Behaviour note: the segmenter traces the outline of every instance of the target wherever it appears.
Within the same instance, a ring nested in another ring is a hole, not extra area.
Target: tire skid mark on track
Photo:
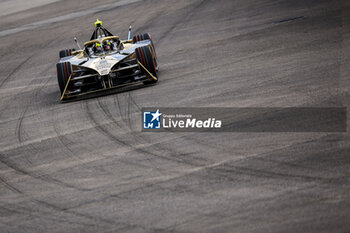
[[[53,208],[55,206],[46,202],[35,199],[30,199],[31,202],[41,205],[41,206],[50,207],[57,211],[64,212],[66,212],[62,209],[58,208],[59,207]],[[7,182],[1,177],[0,176],[0,180],[5,186],[6,187],[13,192],[21,195],[25,195],[24,193],[17,188]],[[70,214],[77,215],[80,217],[86,217],[85,215],[77,214],[76,213],[72,211],[68,211]],[[56,221],[59,219],[55,218],[51,218],[51,219]],[[76,224],[79,222],[70,222]],[[38,215],[35,217],[39,217],[42,215]],[[31,210],[27,213],[32,212],[32,210]],[[32,215],[34,214],[30,213],[31,216],[34,216]],[[67,222],[65,219],[63,222]],[[91,218],[88,219],[91,220]],[[86,225],[85,222],[84,225]],[[100,218],[99,220],[101,220]],[[87,225],[89,225],[88,223]],[[17,207],[16,208],[17,210]]]
[[[56,222],[75,224],[77,224],[85,226],[95,226],[95,223],[85,222],[71,221],[69,217],[60,215],[61,216],[55,216],[53,217],[52,211],[45,211],[31,208],[27,208],[19,205],[15,205],[11,208],[9,207],[5,207],[3,203],[1,206],[0,204],[0,208],[2,208],[9,212],[13,212],[17,214],[21,214],[26,216],[30,216],[32,218],[41,218],[43,217],[49,220]],[[47,209],[53,210],[54,209],[48,207],[48,205],[43,203],[44,202],[36,199],[30,199],[28,200],[34,204],[44,207]],[[65,212],[65,214],[70,214],[69,212]],[[91,217],[87,220],[91,221]],[[4,204],[8,205],[10,204],[6,203]]]
[[[23,194],[21,191],[12,185],[3,178],[0,176],[0,182],[8,189],[15,193],[18,193]]]
[[[17,73],[23,65],[29,61],[30,59],[36,55],[36,53],[34,53],[31,55],[23,61],[11,71],[9,75],[0,83],[0,89],[1,89],[3,85],[9,81],[11,77]],[[4,113],[11,104],[9,103],[2,108],[4,109],[1,109],[0,114],[0,118],[3,112]]]
[[[123,130],[123,127],[121,123],[115,119],[109,110],[108,107],[107,107],[102,103],[101,98],[98,98],[97,101],[98,105],[102,110],[106,117],[112,121],[118,128],[118,129]]]
[[[317,170],[315,169],[310,166],[303,166],[295,163],[284,161],[279,161],[271,159],[269,159],[261,157],[262,158],[256,158],[256,160],[259,160],[263,162],[273,163],[278,165],[287,166],[293,168],[299,168],[307,170]]]
[[[277,178],[275,179],[284,178],[282,179],[289,178],[293,180],[299,180],[310,181],[327,184],[338,184],[347,185],[348,181],[346,176],[342,177],[333,178],[329,178],[316,176],[303,175],[295,174],[288,174],[277,172],[272,172],[267,170],[261,169],[252,169],[247,167],[227,165],[227,169],[223,168],[215,167],[211,169],[211,173],[207,173],[207,175],[213,174],[219,176],[223,178],[230,179],[229,174],[233,175],[236,173],[251,176],[270,178]],[[226,162],[240,162],[248,160],[257,160],[266,161],[274,163],[303,169],[308,170],[313,170],[312,168],[298,165],[296,164],[283,161],[278,161],[267,159],[264,157],[273,154],[277,152],[283,152],[287,148],[296,147],[316,142],[327,138],[331,138],[333,135],[325,135],[309,140],[295,143],[279,148],[265,152],[259,153],[255,155],[250,156],[246,156],[242,158],[233,159]],[[199,140],[195,140],[197,143],[202,144]],[[226,151],[228,152],[232,149],[228,148]],[[226,163],[221,164],[226,166]],[[231,181],[235,181],[234,179]]]
[[[202,165],[194,161],[188,159],[186,156],[193,154],[191,153],[178,153],[176,154],[174,153],[169,156],[164,155],[167,150],[166,150],[161,147],[160,146],[161,143],[155,143],[151,146],[160,149],[161,151],[156,154],[155,152],[150,152],[144,148],[139,148],[134,151],[138,152],[148,154],[153,156],[156,157],[174,162],[181,164],[183,164],[194,167],[198,167]]]
[[[63,187],[73,189],[81,191],[85,191],[89,189],[85,189],[79,188],[75,186],[61,181],[51,177],[49,175],[40,173],[39,172],[29,171],[28,171],[23,168],[19,167],[16,163],[12,162],[11,161],[10,159],[6,158],[6,155],[0,154],[0,162],[2,163],[13,170],[25,176],[27,176],[33,178],[37,180],[43,181],[50,184],[54,184]]]
[[[151,141],[150,140],[146,140],[143,138],[139,136],[140,132],[137,132],[133,129],[131,120],[132,116],[131,115],[131,111],[133,100],[132,94],[129,92],[127,96],[127,100],[124,102],[127,103],[126,109],[126,113],[123,117],[124,122],[128,122],[124,124],[133,137],[133,139],[139,143],[151,143]],[[137,109],[139,108],[137,107],[139,106],[135,105]],[[138,113],[141,114],[141,111]],[[119,99],[118,102],[119,103]],[[121,105],[117,105],[119,106]]]
[[[85,165],[85,163],[83,159],[69,147],[69,143],[71,144],[74,143],[68,139],[68,137],[60,133],[59,124],[56,122],[60,122],[58,120],[58,118],[54,118],[52,122],[52,126],[55,133],[55,137],[53,137],[58,139],[56,140],[59,144],[63,146],[63,147],[68,153],[68,156],[76,160],[81,161],[81,165],[80,163],[79,166],[89,169],[89,167]],[[69,142],[68,144],[67,141]],[[65,153],[66,154],[67,156],[67,153]]]
[[[86,214],[84,214],[74,211],[65,208],[61,208],[53,204],[49,203],[45,201],[37,200],[35,200],[35,202],[46,207],[55,211],[65,213],[72,214],[72,215],[84,218],[95,221],[97,220],[104,223],[105,224],[115,224],[115,222],[114,221],[105,219],[101,217],[97,217]]]
[[[97,101],[99,107],[107,118],[111,120],[118,128],[119,129],[125,131],[123,132],[128,132],[132,135],[135,134],[131,131],[129,131],[129,128],[123,126],[126,124],[122,124],[113,117],[107,106],[102,103],[100,97]],[[123,121],[121,122],[126,122],[126,120],[121,111],[120,105],[119,103],[118,96],[117,94],[113,100],[116,107],[116,104],[115,99],[117,99],[118,104],[117,104],[120,115],[119,115],[122,119]],[[128,143],[130,149],[137,149],[137,148],[129,144]],[[129,111],[129,107],[128,110]],[[127,113],[129,114],[129,112]],[[137,142],[139,142],[138,140]]]
[[[103,222],[103,224],[118,225],[122,225],[122,228],[134,227],[138,227],[145,228],[144,226],[135,224],[131,224],[122,222],[117,222],[114,220],[108,220],[104,218],[81,213],[72,210],[72,208],[61,208],[48,202],[37,200],[34,201],[39,204],[55,211],[60,212],[67,214],[71,214],[71,215],[87,219],[88,220],[96,221],[100,223],[101,222]]]
[[[30,105],[28,104],[30,103],[34,100],[35,100],[38,94],[42,88],[44,88],[49,81],[49,79],[47,79],[47,80],[41,87],[37,87],[33,92],[33,94],[31,98],[27,98],[27,103],[25,108],[22,112],[17,122],[15,131],[18,142],[21,144],[23,140],[22,139],[22,131],[26,132],[22,129],[22,125],[24,117],[29,108]],[[29,165],[32,165],[34,163],[27,157],[29,156],[24,156],[25,159]],[[33,150],[34,151],[36,151],[36,149],[31,143],[30,146]],[[29,136],[28,133],[27,136]]]
[[[126,111],[128,113],[124,114],[122,113],[124,112],[121,107],[121,103],[120,98],[119,100],[120,95],[115,95],[113,99],[114,105],[116,108],[118,114],[119,112],[119,115],[123,121],[123,126],[125,131],[129,131],[130,129],[126,124],[125,122],[129,122],[128,118],[125,116],[131,114]],[[131,133],[133,133],[132,130]]]
[[[190,21],[190,20],[193,16],[208,0],[201,0],[197,3],[190,4],[192,5],[192,8],[190,9],[190,13],[186,14],[186,16],[184,17],[179,17],[181,18],[167,30],[163,33],[161,35],[158,39],[156,43],[157,44],[158,44],[171,35],[172,32],[178,27],[185,24],[186,22]],[[188,10],[189,6],[187,6],[181,9],[182,10]]]
[[[90,220],[92,219],[91,216],[90,216],[83,214],[78,213],[73,211],[68,211],[64,209],[57,207],[54,205],[47,202],[35,199],[30,199],[31,202],[52,209],[56,211],[61,212],[72,214],[76,216],[82,217],[86,218]],[[25,193],[24,193],[7,182],[2,178],[0,176],[0,181],[10,190],[21,195],[25,195]],[[70,221],[65,220],[61,220],[58,218],[54,218],[50,217],[51,220],[57,221],[61,221],[64,223]],[[33,215],[32,211],[34,211],[31,209],[26,212],[31,214],[29,215],[31,216],[40,217],[43,215]],[[89,223],[81,223],[79,224],[86,225],[90,225]],[[69,222],[72,223],[77,224],[80,222]],[[50,213],[46,213],[50,216],[53,215]],[[99,221],[101,221],[101,218],[98,218]],[[16,207],[16,211],[18,209],[18,207]],[[91,224],[92,227],[94,225],[92,224]],[[17,211],[19,214],[20,212]]]
[[[218,172],[224,172],[223,177],[228,178],[228,177],[236,174],[240,174],[257,177],[261,178],[278,179],[282,178],[285,179],[299,180],[309,182],[313,182],[329,184],[338,185],[340,184],[345,185],[350,187],[349,183],[348,182],[348,177],[346,176],[334,178],[329,178],[317,176],[313,176],[293,174],[289,174],[277,172],[267,171],[269,170],[258,169],[254,169],[246,167],[236,166],[229,166],[226,168],[223,167],[219,168],[217,167],[213,169],[213,171]]]
[[[72,155],[76,154],[70,149],[70,148],[66,142],[64,141],[68,140],[64,135],[60,134],[59,130],[57,126],[58,125],[54,123],[53,126],[54,130],[56,134],[56,136],[60,144]]]
[[[89,106],[93,103],[89,103],[89,101],[86,101],[85,103],[85,107],[87,115],[93,124],[93,125],[97,126],[95,128],[103,135],[109,138],[113,141],[118,143],[119,144],[123,146],[130,146],[129,144],[122,140],[121,140],[111,133],[106,129],[105,129],[103,125],[99,124],[94,115],[90,107]],[[90,102],[92,102],[91,100]],[[97,106],[98,108],[98,105]]]
[[[114,123],[121,129],[124,127],[122,125],[117,122],[109,111],[107,107],[103,106],[100,101],[100,99],[98,99],[97,103],[99,104],[98,105],[104,114],[107,118],[112,119],[112,122],[116,122]],[[138,163],[134,163],[129,161],[123,160],[117,160],[119,161],[128,164],[140,166],[146,168],[151,168],[157,170],[160,174],[164,174],[162,169],[157,166],[153,166],[143,165]],[[125,146],[130,150],[128,151],[136,151],[140,150],[144,151],[144,149],[142,148],[136,147],[131,144],[130,144],[125,141],[124,142]],[[118,98],[118,96],[116,96],[118,103],[118,107],[119,111],[121,114],[120,115],[123,120],[123,122],[126,122],[125,118],[123,116],[120,106]],[[131,135],[135,135],[134,134],[131,130],[131,133],[127,127],[126,129]],[[155,155],[149,152],[144,152],[153,156]],[[147,158],[147,159],[149,162],[149,164],[154,164],[150,161],[151,160]],[[120,139],[118,139],[122,141],[124,140]]]
[[[55,135],[51,135],[47,137],[35,139],[36,140],[27,140],[22,142],[22,145],[18,146],[12,146],[5,148],[3,148],[0,152],[4,153],[10,151],[32,144],[43,143],[56,137],[56,133]],[[81,132],[92,129],[98,127],[96,126],[90,126],[92,127],[88,127],[84,128],[74,131],[63,134],[60,134],[65,136],[67,135],[71,135],[72,134]],[[103,123],[103,125],[107,125],[112,123],[114,122],[110,121],[106,123]],[[81,105],[84,102],[80,102]]]
[[[79,157],[79,153],[74,152],[70,147],[66,141],[70,141],[70,144],[73,144],[74,142],[69,140],[67,136],[60,133],[59,131],[58,124],[54,123],[53,124],[54,130],[56,134],[58,142],[67,150],[70,155],[71,158],[72,156],[72,159],[75,159],[82,162],[76,166],[79,166],[83,167],[89,170],[92,168],[85,163],[89,163],[88,162],[84,160],[80,155]],[[112,174],[112,173],[102,168],[96,167],[95,168],[93,168],[97,170],[103,172],[107,174]],[[108,158],[108,156],[107,156],[99,155],[104,158]],[[54,122],[58,122],[56,121],[54,120]],[[61,170],[60,170],[58,171],[63,171]]]
[[[22,143],[22,123],[25,117],[25,115],[28,110],[30,105],[29,103],[32,103],[34,99],[35,100],[42,89],[45,88],[45,87],[50,80],[51,79],[47,79],[42,85],[34,89],[31,98],[27,98],[27,103],[25,104],[26,106],[25,108],[20,115],[19,119],[18,117],[18,122],[16,126],[16,132],[17,138],[19,143]]]
[[[29,57],[25,59],[10,72],[6,77],[0,84],[0,88],[2,88],[2,87],[5,83],[9,81],[9,79],[19,71],[23,65],[27,63],[30,59],[36,55],[38,53],[33,53],[33,54],[29,56]]]
[[[76,159],[82,162],[78,165],[87,169],[90,169],[90,167],[86,166],[86,165],[83,159],[73,151],[72,151],[68,145],[65,141],[68,140],[67,137],[59,133],[58,125],[54,122],[59,122],[54,120],[53,127],[55,134],[56,132],[56,137],[58,141],[68,152],[71,158]],[[35,94],[35,98],[36,97],[39,92]],[[102,169],[97,168],[95,169],[100,170],[102,171]],[[40,114],[37,115],[40,117]],[[87,190],[89,189],[85,189],[83,190]],[[106,172],[104,169],[103,171]]]
[[[123,114],[121,114],[122,119],[123,118],[124,122],[128,122],[127,126],[130,131],[131,134],[135,140],[136,141],[140,143],[152,143],[152,146],[157,148],[162,151],[167,152],[172,152],[172,156],[175,155],[180,155],[180,157],[185,155],[185,154],[179,154],[178,152],[174,151],[164,150],[160,145],[160,143],[154,143],[149,140],[147,140],[143,137],[138,135],[141,135],[140,132],[135,132],[133,128],[132,129],[131,118],[131,113],[130,108],[131,110],[131,106],[133,103],[140,112],[141,114],[141,108],[136,102],[132,96],[131,93],[128,93],[127,105],[126,110],[127,108],[127,114],[123,117]],[[123,112],[120,107],[121,106],[119,102],[118,96],[116,96],[117,101],[117,105],[120,113],[122,113]],[[197,164],[196,164],[191,163],[187,165],[196,166],[197,166]],[[186,164],[186,162],[182,158],[179,160]],[[191,153],[186,153],[186,154],[187,155]]]
[[[195,222],[197,217],[190,217],[190,218],[177,223],[166,228],[168,230],[172,230],[173,232],[177,232],[176,230],[179,226],[183,226],[187,224],[192,224],[194,220]],[[293,190],[285,190],[280,196],[290,195],[292,193],[296,193],[306,191],[310,189],[315,187],[315,185],[309,184],[304,187],[300,187],[296,188]],[[225,211],[225,208],[220,211],[217,211],[207,214],[204,215],[210,218],[214,216],[217,217],[223,218],[227,218],[227,215],[226,215],[221,212]],[[277,198],[274,196],[266,196],[268,197],[262,196],[264,197],[257,197],[256,200],[262,203],[265,203],[269,201],[273,201]],[[241,206],[249,206],[252,204],[248,201],[244,201]],[[229,206],[226,208],[230,208]]]
[[[199,157],[197,157],[189,156],[194,154],[197,152],[183,153],[179,152],[179,151],[168,148],[163,148],[165,147],[160,144],[162,143],[156,143],[152,146],[163,152],[171,154],[172,157],[178,158],[186,163],[187,161],[188,165],[191,165],[200,166],[204,164],[196,163],[194,163],[193,159],[195,159],[195,162],[208,162],[208,161]],[[134,138],[134,139],[143,143],[150,143],[150,140],[146,140],[145,137],[142,137],[142,133],[138,133],[133,130],[130,118],[131,118],[130,111],[129,111],[128,112],[128,122],[130,122],[128,126],[131,131]],[[142,109],[136,102],[130,93],[129,92],[128,99],[128,111],[133,103],[136,107],[140,113],[141,115]],[[181,137],[176,137],[176,139],[180,139],[187,136],[179,136]]]
[[[31,102],[35,100],[42,89],[47,85],[50,80],[51,79],[47,79],[42,85],[35,88],[32,93],[31,97],[27,98],[26,97],[26,102],[24,110],[21,113],[16,125],[15,133],[18,141],[21,144],[23,141],[22,135],[25,131],[22,129],[23,125],[23,121],[28,110]],[[49,43],[48,43],[42,48],[44,49],[51,46],[51,45],[55,43],[59,40],[60,40],[61,35],[59,37]],[[30,58],[25,61],[19,68],[32,57],[41,53],[42,51],[39,50],[33,54],[32,54]],[[46,69],[44,67],[44,71],[39,73],[44,73],[50,70],[52,64],[48,64]],[[24,156],[26,160],[29,164],[33,164],[32,163],[27,156]],[[29,85],[30,85],[36,80],[34,79],[33,78]],[[32,146],[34,145],[30,144],[31,148],[33,148],[33,150],[37,150]],[[1,84],[0,87],[1,89]]]
[[[58,106],[56,105],[46,110],[42,111],[38,110],[40,111],[33,112],[25,115],[24,118],[37,116],[37,115],[50,112],[54,110],[59,110],[64,109],[68,106],[66,105]],[[4,124],[9,123],[15,121],[17,121],[21,118],[19,117],[15,118],[13,118],[8,120],[0,121],[0,124]],[[70,106],[77,105],[81,104],[79,102],[73,103],[74,102],[70,103]]]
[[[22,141],[22,134],[23,132],[22,127],[22,123],[25,115],[29,107],[29,103],[28,105],[27,103],[25,108],[21,113],[16,125],[15,133],[18,141],[20,143],[22,143],[23,139]]]
[[[105,128],[104,126],[100,125],[94,117],[87,101],[85,104],[89,118],[90,119],[91,119],[93,123],[101,134],[109,138],[114,142],[116,142],[123,146],[136,152],[142,153],[153,156],[153,157],[157,157],[174,162],[193,166],[198,166],[198,164],[193,163],[189,163],[189,162],[181,158],[177,158],[172,156],[166,156],[162,153],[157,153],[148,151],[145,146],[145,148],[136,147],[128,143],[117,137],[106,129]],[[154,143],[156,144],[152,144],[152,147],[153,146],[160,143]],[[149,147],[151,146],[146,146]]]
[[[125,117],[121,108],[119,97],[118,98],[119,95],[118,94],[114,96],[113,101],[115,107],[117,111],[117,112],[123,121],[126,128],[126,130],[128,130],[133,138],[137,143],[145,143],[145,140],[141,141],[139,139],[135,134],[135,132],[130,128],[132,127],[127,127],[125,123],[127,121]],[[150,167],[152,168],[158,171],[159,173],[164,175],[163,170],[163,169],[156,165],[148,158],[146,158],[149,164],[154,164]],[[128,106],[128,119],[130,118],[130,109]],[[109,111],[105,112],[105,113],[111,117],[112,117],[111,113]],[[129,161],[127,161],[123,160],[123,162],[131,164],[134,164]],[[139,163],[136,164],[137,166],[144,166],[141,164]],[[121,128],[123,128],[123,126],[119,124],[117,125]],[[133,150],[138,149],[135,147],[133,147]],[[143,165],[146,167],[149,168],[150,166]],[[150,143],[148,140],[146,143]],[[130,122],[130,120],[128,120],[128,122]],[[130,97],[130,92],[129,95]]]
[[[70,208],[77,208],[85,205],[94,203],[98,202],[102,202],[110,198],[124,198],[121,196],[137,191],[142,191],[143,189],[158,185],[164,183],[183,178],[205,170],[209,170],[210,173],[206,172],[205,174],[208,176],[214,175],[219,177],[224,178],[233,182],[236,182],[236,179],[232,178],[233,171],[226,169],[222,169],[221,167],[229,163],[240,161],[248,159],[255,159],[256,157],[260,157],[268,154],[280,151],[292,147],[296,145],[309,144],[307,143],[316,141],[321,138],[311,140],[285,146],[269,151],[265,152],[248,155],[244,158],[236,159],[229,159],[208,165],[191,169],[191,170],[179,175],[174,175],[163,180],[155,182],[151,182],[139,187],[118,193],[108,195],[103,198],[88,201],[88,202],[73,206]],[[319,182],[329,184],[333,184],[334,179],[318,179],[318,177],[310,177],[306,176],[304,180],[308,181]],[[344,182],[340,184],[349,184],[348,183],[347,177],[343,177],[342,179]],[[302,177],[295,177],[299,180],[303,180]],[[241,174],[237,170],[236,173]],[[250,175],[252,174],[245,173],[244,174]],[[253,175],[259,176],[259,174],[255,174]],[[232,168],[229,165],[228,168]],[[226,172],[223,175],[222,172]],[[336,185],[340,183],[336,183]]]
[[[41,47],[41,50],[39,50],[30,55],[30,56],[23,61],[11,71],[8,75],[0,84],[0,90],[4,84],[9,81],[9,79],[17,73],[23,66],[25,64],[35,56],[41,53],[43,52],[41,51],[51,46],[55,43],[61,39],[62,35],[61,35],[54,40]]]
[[[23,212],[18,211],[18,209],[10,208],[7,206],[4,205],[9,205],[9,203],[6,203],[0,202],[0,209],[6,210],[8,212],[17,214],[21,214]]]
[[[127,116],[128,128],[129,128],[131,132],[133,132],[131,120],[131,110],[130,112],[131,106],[131,101],[132,97],[130,92],[128,93],[127,108]]]
[[[102,125],[101,126],[93,115],[90,108],[89,107],[91,103],[89,105],[88,101],[84,103],[87,111],[86,111],[88,115],[89,118],[95,126],[94,128],[96,128],[100,133],[108,138],[114,142],[116,142],[120,145],[123,146],[132,151],[138,151],[140,150],[144,152],[144,149],[140,148],[137,148],[131,144],[130,144],[124,140],[119,138],[113,134],[106,128]],[[97,100],[97,104],[96,106],[100,108],[104,114],[109,119],[114,117],[112,117],[110,114],[106,113],[107,109],[103,107],[99,101],[100,100]],[[162,171],[157,167],[152,166],[152,168],[157,169],[158,173]],[[117,160],[124,163],[130,163],[130,162],[123,160]],[[144,165],[144,167],[148,167],[149,169],[149,166]],[[150,154],[149,152],[145,152],[145,153]],[[136,164],[139,166],[141,165]],[[151,155],[155,156],[152,154],[151,154]],[[113,118],[112,120],[113,123]]]
[[[126,196],[131,193],[144,190],[144,189],[156,186],[158,187],[160,183],[161,184],[166,183],[189,176],[190,176],[198,172],[202,172],[204,170],[212,169],[225,163],[230,162],[230,160],[227,160],[220,162],[206,166],[194,168],[189,171],[183,173],[179,175],[174,175],[170,177],[168,177],[162,180],[154,182],[154,181],[146,183],[144,185],[128,190],[117,193],[112,194],[105,196],[105,197],[93,200],[90,200],[84,203],[81,203],[77,205],[71,207],[68,209],[73,209],[81,207],[86,205],[95,203],[99,202],[103,202],[110,198],[119,198],[123,199],[124,197],[122,196]]]
[[[80,157],[78,153],[76,153],[71,149],[66,141],[69,141],[69,139],[65,136],[60,133],[58,128],[57,125],[58,124],[53,123],[53,127],[56,134],[56,136],[58,143],[62,145],[64,149],[68,152],[68,156],[72,158],[73,160],[77,160],[81,162],[78,166],[85,167],[83,168],[90,169],[90,167],[86,165],[84,159]],[[101,171],[103,169],[96,168],[96,170],[100,170]]]
[[[329,135],[324,135],[319,137],[305,141],[297,142],[293,144],[287,145],[289,146],[284,146],[280,148],[276,148],[276,149],[265,152],[259,153],[260,156],[265,156],[272,153],[273,152],[278,152],[289,147],[296,146],[304,145],[315,142],[321,139],[326,138],[331,136]],[[230,154],[234,151],[235,148],[227,147],[226,145],[226,148],[220,145],[212,144],[210,144],[210,148],[216,148],[218,151],[223,152]],[[200,145],[204,146],[208,146],[208,142],[203,140],[197,139],[199,138],[195,138],[191,137],[194,135],[189,135],[184,137],[190,140],[192,140]],[[260,158],[255,156],[253,157],[249,156],[245,156],[242,158],[237,159],[234,161],[240,161],[252,159],[256,159]]]
[[[33,96],[32,97],[27,99],[27,103],[25,108],[21,113],[16,126],[16,135],[19,142],[20,144],[22,141],[22,123],[25,115],[30,105],[29,104],[36,96],[39,93],[40,89],[45,87],[49,80],[48,78],[47,80],[41,87],[37,87],[33,92]],[[31,55],[31,56],[24,61],[11,72],[0,85],[0,89],[5,82],[6,81],[18,71],[19,71],[22,66],[33,57],[41,53],[41,51],[39,50]],[[60,39],[60,37],[59,37],[54,40],[42,47],[44,49],[50,46]],[[51,63],[47,66],[50,67],[51,67]],[[29,85],[33,83],[34,79],[33,79],[31,83]],[[49,69],[47,71],[51,69],[47,68]]]

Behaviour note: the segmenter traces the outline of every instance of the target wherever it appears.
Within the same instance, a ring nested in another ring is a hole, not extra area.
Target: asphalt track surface
[[[114,1],[83,1],[63,0],[3,16],[0,23],[0,33],[6,31],[0,38],[0,232],[247,232],[350,232],[350,174],[349,133],[140,133],[140,107],[171,107],[322,107],[349,106],[350,4],[345,1],[308,0],[302,1],[274,0],[203,0],[125,1],[117,7]],[[59,50],[74,47],[73,36],[85,42],[91,35],[96,18],[103,20],[105,28],[125,38],[129,24],[133,25],[133,33],[151,32],[156,48],[160,66],[159,83],[153,86],[119,90],[117,93],[60,104],[55,67]]]

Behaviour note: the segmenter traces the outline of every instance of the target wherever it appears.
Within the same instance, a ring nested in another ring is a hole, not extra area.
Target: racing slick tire
[[[56,67],[57,69],[57,74],[58,84],[60,89],[61,95],[63,94],[64,90],[69,78],[72,73],[72,68],[70,62],[63,62],[61,63],[57,63]]]
[[[152,38],[150,34],[148,33],[143,33],[145,34],[141,34],[133,36],[133,43],[135,43],[139,41],[147,40],[151,40],[152,42]],[[153,47],[153,44],[152,45]]]
[[[136,58],[157,80],[149,80],[142,82],[145,84],[149,84],[156,83],[158,80],[156,72],[156,62],[152,55],[152,54],[151,50],[149,46],[144,46],[135,49]],[[146,70],[145,72],[144,70],[145,74],[147,74]]]
[[[75,49],[67,49],[65,50],[61,50],[59,53],[59,57],[61,58],[65,57],[70,56],[73,54],[71,53],[75,51]]]
[[[151,35],[149,33],[145,33],[143,34],[135,35],[133,38],[133,42],[134,44],[139,41],[148,40],[150,40],[151,41],[152,49],[155,55],[155,57],[157,57],[156,55],[156,51],[153,43]],[[157,71],[158,69],[157,58],[155,58],[155,63]]]

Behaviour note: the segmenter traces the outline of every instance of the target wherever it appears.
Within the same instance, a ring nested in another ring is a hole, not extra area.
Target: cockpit
[[[109,54],[117,53],[120,45],[120,41],[118,36],[109,36],[105,37],[101,37],[87,42],[84,45],[85,52],[90,56],[99,56]]]

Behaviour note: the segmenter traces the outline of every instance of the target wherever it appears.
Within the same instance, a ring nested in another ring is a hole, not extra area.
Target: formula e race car
[[[82,49],[75,38],[79,50],[71,49],[62,50],[59,54],[60,60],[56,65],[58,82],[61,93],[61,100],[86,94],[105,90],[123,86],[136,82],[142,82],[146,84],[156,83],[158,80],[157,75],[158,69],[155,49],[150,34],[135,35],[131,40],[131,26],[129,29],[128,40],[120,40],[118,36],[115,36],[102,26],[102,22],[98,20],[95,23],[95,29],[89,41],[85,43]]]

